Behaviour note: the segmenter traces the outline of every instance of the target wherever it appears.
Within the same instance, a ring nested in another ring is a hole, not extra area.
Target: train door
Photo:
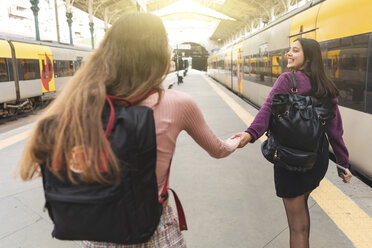
[[[282,56],[279,51],[279,53],[272,54],[272,60],[271,64],[272,69],[271,73],[273,78],[275,79],[279,77],[279,76],[282,72]]]
[[[0,103],[4,103],[8,101],[13,101],[19,99],[19,95],[17,98],[17,92],[19,92],[19,86],[17,80],[15,80],[13,65],[12,49],[9,43],[5,40],[0,40],[0,93],[1,91],[0,99]],[[2,111],[2,107],[0,105],[0,115],[6,115],[8,111]]]
[[[328,51],[327,57],[328,61],[328,66],[330,70],[330,76],[332,80],[337,81],[339,78],[339,66],[340,54],[340,50],[338,49],[336,50],[332,50]]]
[[[243,65],[242,50],[243,49],[239,48],[237,56],[237,89],[238,93],[242,94],[243,89],[242,84],[243,79],[242,81],[243,72]]]
[[[233,89],[233,79],[235,68],[234,69],[234,64],[233,49],[231,49],[230,54],[230,64],[229,68],[230,76],[229,81],[230,79],[230,84],[229,86],[232,91]]]
[[[43,95],[47,96],[47,95],[56,93],[55,92],[55,84],[54,77],[53,60],[51,52],[50,54],[49,54],[45,52],[44,54],[39,54],[40,73],[42,84],[42,89]]]
[[[229,83],[229,70],[230,56],[229,58],[228,53],[226,53],[224,59],[224,82],[227,87]]]

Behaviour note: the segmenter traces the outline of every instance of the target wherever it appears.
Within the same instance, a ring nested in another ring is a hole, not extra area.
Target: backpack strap
[[[115,112],[112,101],[110,100],[118,100],[126,102],[124,104],[126,107],[134,104],[130,101],[124,98],[108,95],[106,95],[106,100],[108,101],[110,108],[110,114],[108,124],[105,133],[106,138],[108,139],[111,133],[112,129],[114,125],[115,117]]]
[[[292,92],[297,92],[297,82],[296,77],[294,72],[290,73],[292,74],[292,79],[293,83]]]
[[[166,180],[161,193],[159,201],[161,204],[168,198],[168,189],[172,191],[175,201],[177,210],[177,214],[179,219],[179,226],[181,231],[185,230],[189,230],[188,229],[184,212],[182,205],[177,195],[173,189],[169,188],[168,183],[169,185],[170,168],[172,159],[170,162],[170,163]]]
[[[122,101],[124,106],[132,106],[134,101],[129,100],[124,98],[110,95],[106,95],[106,100],[108,101],[110,108],[110,115],[109,120],[105,133],[107,139],[108,139],[111,133],[114,123],[115,117],[115,113],[113,105],[111,100]],[[146,97],[147,97],[152,94],[157,92],[156,90],[152,90]]]

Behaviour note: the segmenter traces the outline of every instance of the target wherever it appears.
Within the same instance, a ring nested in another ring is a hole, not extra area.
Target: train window
[[[368,34],[364,34],[362,35],[354,36],[353,39],[353,44],[361,44],[363,45],[368,44],[369,39],[369,35]]]
[[[248,56],[244,56],[246,57],[243,57],[243,78],[245,79],[249,79],[248,75],[250,74],[251,70],[250,65],[250,61]]]
[[[0,82],[4,82],[9,81],[9,75],[8,71],[7,60],[4,58],[0,58]]]
[[[233,65],[232,72],[233,76],[237,76],[237,63],[236,58],[233,62],[233,63],[232,67]]]
[[[251,62],[252,74],[256,74],[256,66],[257,68],[256,62],[256,58],[252,58],[250,62]]]
[[[54,69],[55,77],[65,77],[72,76],[74,72],[74,61],[55,60],[54,60]]]
[[[40,79],[40,71],[39,60],[29,59],[18,59],[17,64],[18,62],[19,72],[19,79],[22,80],[27,80]]]
[[[10,58],[5,59],[7,60],[7,62],[9,77],[10,81],[14,81],[15,80],[14,77],[13,64],[13,60],[14,59]]]
[[[346,37],[342,39],[341,40],[341,46],[348,46],[352,44],[352,39],[353,41],[352,37]]]
[[[218,69],[220,70],[224,70],[224,60],[219,60],[218,63]]]
[[[359,36],[340,38],[338,43],[340,46],[330,48],[328,45],[328,51],[324,49],[323,58],[325,60],[326,70],[329,77],[334,81],[340,92],[339,100],[341,105],[354,109],[362,111],[365,111],[365,84],[367,65],[368,39],[368,35],[357,35]],[[330,42],[333,47],[336,42],[332,41]]]
[[[74,65],[73,61],[68,61],[68,76],[73,76],[74,72]]]
[[[280,53],[273,53],[271,57],[271,68],[272,78],[275,79],[279,77],[279,76],[282,72],[282,54]]]
[[[340,47],[340,39],[336,39],[334,40],[328,41],[328,49],[336,48]]]

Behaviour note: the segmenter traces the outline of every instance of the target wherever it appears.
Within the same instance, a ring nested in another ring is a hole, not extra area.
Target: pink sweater
[[[161,192],[165,182],[169,166],[171,160],[175,149],[177,137],[180,132],[184,130],[205,150],[214,158],[223,158],[235,151],[240,142],[240,138],[228,139],[224,141],[216,137],[205,121],[201,112],[195,101],[187,94],[173,90],[165,90],[160,103],[154,107],[158,99],[157,93],[151,95],[139,104],[153,108],[155,121],[157,145],[157,158],[156,171],[159,193]]]

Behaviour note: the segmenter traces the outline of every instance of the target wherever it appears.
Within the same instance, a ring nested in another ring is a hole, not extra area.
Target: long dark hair
[[[302,46],[304,54],[304,60],[303,71],[310,79],[314,96],[319,97],[335,97],[339,95],[339,91],[333,81],[328,78],[325,73],[320,47],[319,43],[316,40],[303,38],[299,38],[294,41],[299,41]]]

